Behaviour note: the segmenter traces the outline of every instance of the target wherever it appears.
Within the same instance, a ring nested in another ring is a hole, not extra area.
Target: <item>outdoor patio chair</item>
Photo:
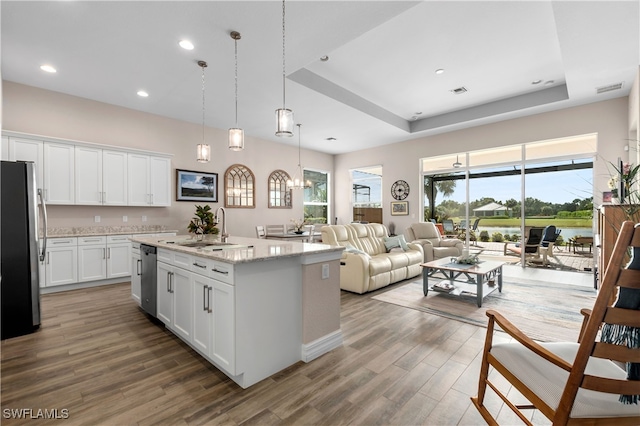
[[[525,258],[525,260],[535,259],[542,257],[542,265],[548,265],[547,256],[547,249],[542,246],[543,237],[547,228],[537,227],[530,227],[528,235],[525,239],[525,243],[523,247],[520,243],[505,242],[503,255],[513,255],[522,256],[522,249],[524,248]]]
[[[635,252],[640,245],[640,224],[634,226],[633,222],[627,221],[622,225],[593,308],[580,310],[584,317],[582,326],[577,336],[577,342],[540,342],[532,340],[494,309],[486,311],[489,320],[480,371],[478,393],[471,400],[487,423],[491,425],[499,424],[489,410],[501,408],[493,402],[485,404],[488,385],[525,424],[533,425],[522,409],[537,409],[555,425],[640,425],[640,342],[637,337],[640,326],[640,269],[622,269],[629,246],[633,246]],[[494,330],[497,326],[510,337],[494,343]],[[519,398],[518,391],[527,401],[526,405],[515,402],[509,398]],[[518,392],[512,392],[512,385]]]
[[[562,230],[557,230],[554,225],[548,225],[543,236],[541,247],[540,250],[546,250],[546,254],[550,257],[554,257],[553,250],[555,246],[556,241]]]
[[[448,219],[443,219],[442,222],[445,237],[451,238],[452,237],[456,237],[457,235],[453,221],[454,220]]]

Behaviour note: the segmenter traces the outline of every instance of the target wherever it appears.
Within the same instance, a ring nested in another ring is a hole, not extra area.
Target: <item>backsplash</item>
[[[175,230],[168,230],[166,226],[162,225],[135,225],[131,226],[99,226],[77,227],[51,227],[47,228],[47,233],[48,237],[63,236],[102,235],[121,234],[139,234],[146,233],[169,232],[175,232]]]

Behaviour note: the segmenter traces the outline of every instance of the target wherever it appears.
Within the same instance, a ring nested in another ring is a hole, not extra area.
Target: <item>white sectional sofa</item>
[[[415,223],[405,229],[405,236],[408,241],[422,246],[424,254],[424,262],[430,261],[446,257],[457,257],[462,255],[464,245],[462,241],[456,238],[442,238],[440,233],[434,224],[430,222],[422,222],[420,223]]]
[[[340,278],[341,289],[361,294],[372,291],[396,282],[419,275],[421,271],[420,265],[424,258],[421,245],[406,243],[403,236],[389,237],[387,229],[383,224],[372,223],[368,224],[331,225],[322,227],[322,241],[326,244],[346,247],[341,259]]]

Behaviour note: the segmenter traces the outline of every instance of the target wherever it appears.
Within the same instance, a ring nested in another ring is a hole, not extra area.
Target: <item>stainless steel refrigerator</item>
[[[43,260],[46,249],[46,208],[43,200],[37,189],[35,166],[32,162],[13,162],[1,161],[0,166],[0,236],[1,338],[5,339],[34,332],[40,325],[39,260]],[[41,242],[39,234],[39,224],[44,235]]]

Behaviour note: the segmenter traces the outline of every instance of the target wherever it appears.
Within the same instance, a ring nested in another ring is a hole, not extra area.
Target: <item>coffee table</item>
[[[456,295],[476,295],[477,306],[481,307],[483,298],[495,290],[502,291],[502,267],[505,262],[491,261],[483,261],[477,265],[459,264],[451,261],[451,258],[444,258],[421,264],[423,279],[423,292],[426,297],[429,290],[438,291],[442,291],[429,286],[429,277],[433,278],[435,283],[436,277],[432,277],[437,273],[442,273],[446,279],[454,289],[445,293]],[[457,279],[462,275],[469,278],[469,281],[464,281]],[[441,282],[442,278],[436,281]]]

